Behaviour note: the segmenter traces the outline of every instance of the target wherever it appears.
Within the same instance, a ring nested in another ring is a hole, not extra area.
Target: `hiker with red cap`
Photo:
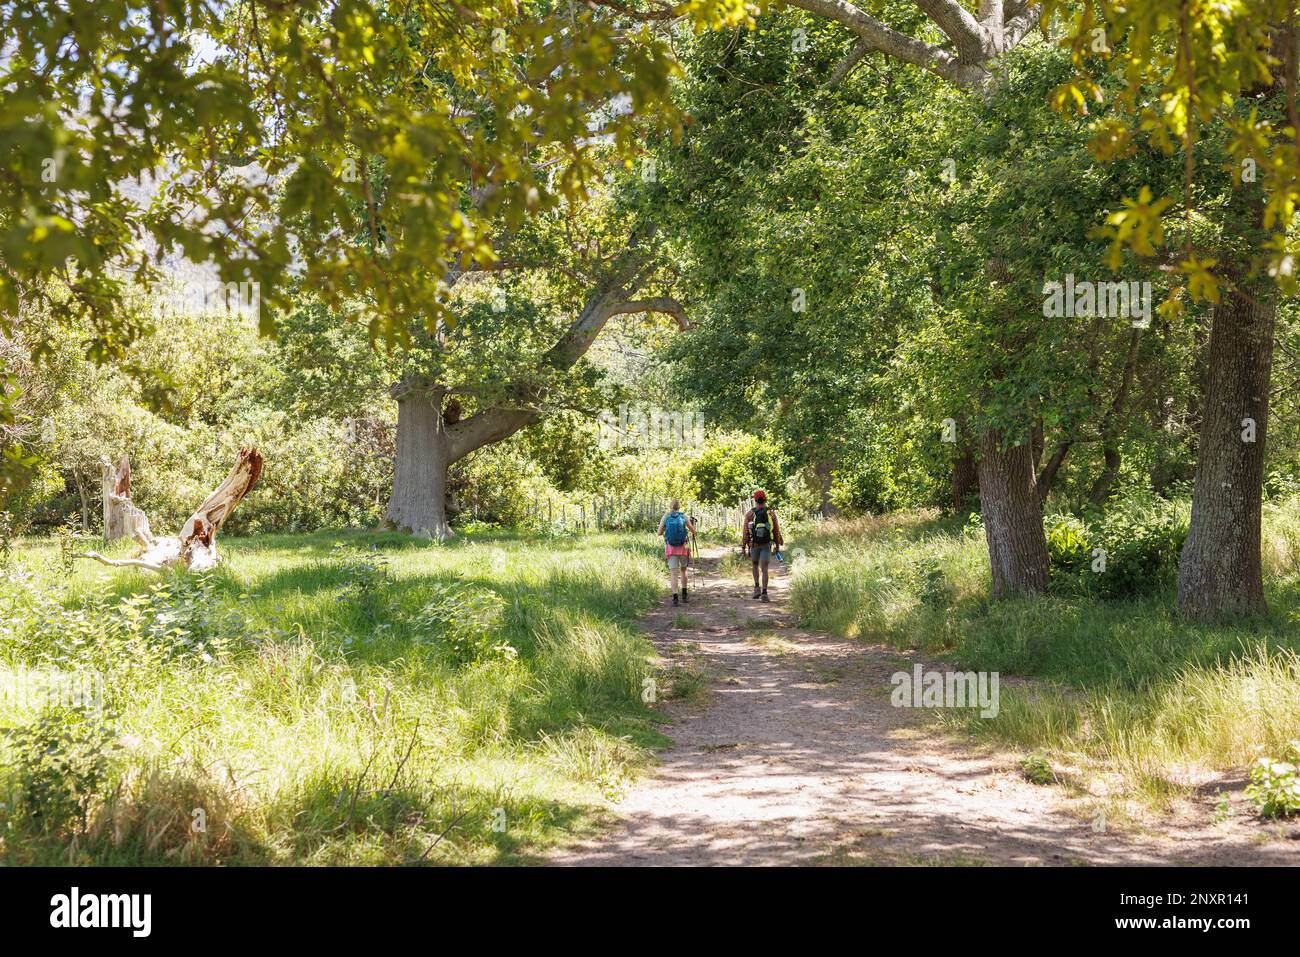
[[[754,507],[747,512],[743,520],[742,550],[751,556],[754,582],[754,598],[768,601],[769,561],[774,547],[779,553],[783,540],[775,511],[767,507],[765,490],[759,489],[753,492]],[[761,589],[760,584],[760,565],[761,569]]]

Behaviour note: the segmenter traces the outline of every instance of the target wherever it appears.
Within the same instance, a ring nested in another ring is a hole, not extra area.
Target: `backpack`
[[[771,528],[767,507],[756,507],[753,512],[753,516],[750,527],[750,540],[752,544],[759,546],[769,545],[772,539]]]
[[[687,528],[685,515],[681,512],[673,512],[667,514],[664,521],[665,539],[669,546],[681,546],[687,543]]]

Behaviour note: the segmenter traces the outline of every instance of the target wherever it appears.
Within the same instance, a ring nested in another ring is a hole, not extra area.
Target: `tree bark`
[[[837,511],[831,500],[831,492],[833,481],[834,462],[830,459],[819,459],[814,466],[814,474],[817,479],[820,494],[819,509],[822,519],[829,519],[835,516]]]
[[[1207,357],[1208,372],[1202,418],[1190,530],[1180,558],[1178,585],[1178,606],[1180,613],[1200,620],[1268,611],[1263,591],[1261,553],[1262,492],[1276,308],[1275,299],[1255,300],[1235,289],[1226,291],[1213,311]],[[1254,423],[1253,441],[1249,441],[1248,420]]]
[[[953,509],[959,514],[969,508],[972,498],[978,494],[979,482],[976,458],[973,450],[968,444],[962,444],[953,463],[952,477]]]
[[[1210,336],[1205,355],[1206,376],[1190,528],[1179,563],[1178,610],[1195,620],[1267,613],[1263,589],[1261,549],[1262,495],[1277,303],[1277,288],[1266,280],[1247,285],[1248,265],[1240,253],[1229,252],[1221,298],[1212,311]],[[1294,24],[1278,25],[1273,45],[1276,56],[1269,83],[1258,88],[1261,99],[1285,103],[1289,119],[1298,121],[1295,97],[1297,63]],[[1285,236],[1285,225],[1268,225],[1264,195],[1259,189],[1235,189],[1228,205],[1243,238],[1254,248]],[[1300,136],[1294,129],[1287,137]]]
[[[103,538],[106,543],[124,539],[138,539],[138,531],[148,538],[152,538],[148,520],[144,513],[131,500],[131,477],[129,457],[124,455],[115,470],[108,457],[101,457],[101,485],[103,504]]]
[[[260,479],[263,462],[262,457],[256,448],[241,448],[235,465],[225,479],[203,502],[189,518],[178,535],[156,539],[149,533],[147,521],[135,530],[135,538],[142,548],[134,559],[111,560],[93,551],[79,555],[113,567],[137,567],[157,572],[177,566],[193,571],[206,571],[215,567],[219,560],[216,543],[217,533],[244,496],[250,492]]]
[[[449,538],[451,531],[447,516],[447,473],[452,461],[450,443],[441,408],[444,391],[437,387],[410,386],[398,395],[398,419],[393,490],[385,519],[387,526],[421,536],[438,539]]]
[[[1003,449],[1001,431],[989,429],[983,437],[978,465],[981,506],[990,556],[993,596],[998,599],[1014,593],[1040,593],[1046,591],[1049,575],[1049,562],[1040,504],[1035,479],[1031,442],[1025,441],[1008,449]]]

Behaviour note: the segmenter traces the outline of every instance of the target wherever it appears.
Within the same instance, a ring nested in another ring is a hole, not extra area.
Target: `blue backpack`
[[[681,512],[673,512],[666,515],[664,524],[665,530],[665,539],[668,545],[673,546],[685,545],[687,541],[687,528],[685,515]]]

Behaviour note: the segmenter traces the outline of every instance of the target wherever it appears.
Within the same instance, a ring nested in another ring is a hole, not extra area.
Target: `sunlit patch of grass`
[[[782,656],[800,652],[800,645],[774,632],[761,632],[747,636],[745,640],[775,655]]]
[[[442,545],[388,533],[345,533],[222,539],[227,563],[197,591],[183,574],[177,593],[156,593],[158,577],[79,562],[66,574],[52,542],[24,542],[17,551],[16,577],[0,583],[0,668],[12,677],[38,665],[65,668],[96,661],[111,671],[105,717],[123,746],[111,754],[111,779],[88,801],[85,825],[56,835],[31,831],[30,800],[9,801],[0,815],[0,860],[10,863],[265,863],[352,864],[477,863],[523,859],[602,820],[600,800],[617,794],[665,739],[644,687],[655,674],[650,646],[632,624],[660,595],[662,571],[650,536],[606,534],[551,540],[513,534],[473,536]],[[461,607],[495,615],[491,641],[452,647],[448,619],[425,609],[450,594],[454,616]],[[139,621],[104,630],[101,609],[117,609],[128,599]],[[33,711],[3,704],[5,723],[30,721]],[[0,786],[12,793],[14,771],[0,769]]]
[[[881,518],[846,527],[827,522],[802,542],[809,552],[793,571],[791,605],[804,625],[950,657],[963,669],[1002,673],[999,714],[988,720],[971,711],[941,711],[940,724],[1042,756],[1053,765],[1063,761],[1116,778],[1131,795],[1158,807],[1188,795],[1204,772],[1239,770],[1300,736],[1300,546],[1300,503],[1269,505],[1265,553],[1271,611],[1267,617],[1229,623],[1195,623],[1175,614],[1172,594],[1127,600],[1048,596],[989,602],[985,541],[955,522]],[[1006,682],[1012,674],[1033,677],[1029,682]]]

